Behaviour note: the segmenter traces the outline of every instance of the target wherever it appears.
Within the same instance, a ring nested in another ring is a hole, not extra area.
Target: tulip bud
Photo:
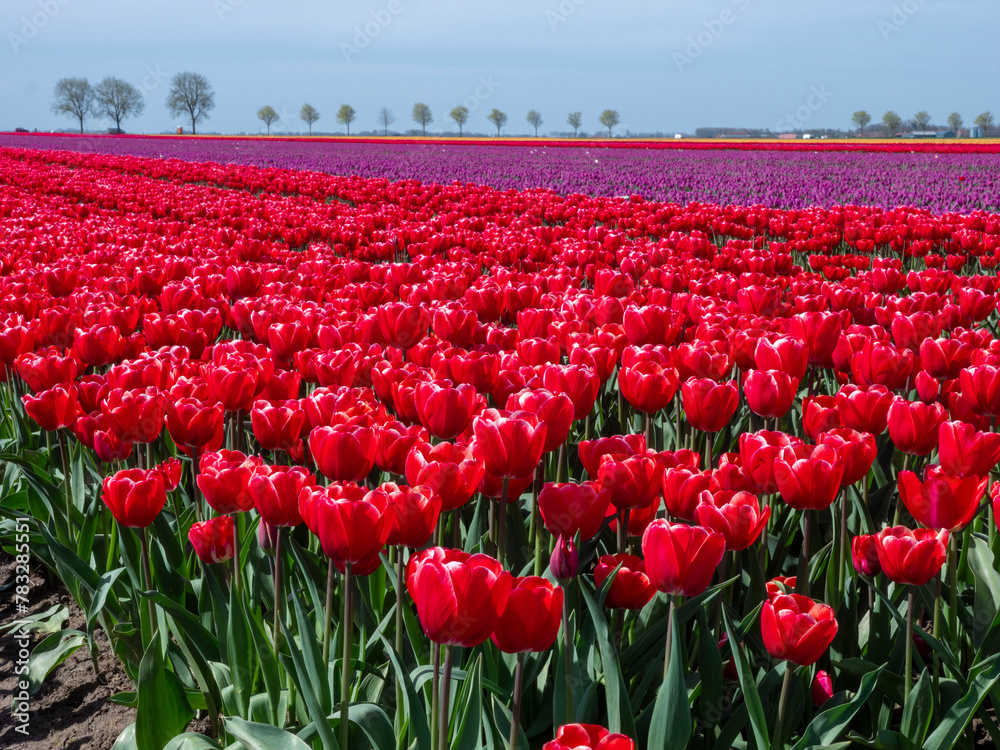
[[[579,554],[571,538],[560,536],[557,541],[555,548],[550,558],[550,568],[555,578],[564,586],[578,574]]]
[[[279,527],[271,525],[261,520],[258,526],[257,535],[259,545],[262,551],[268,554],[273,554],[276,547],[278,535],[280,531]]]
[[[816,706],[821,706],[833,696],[833,682],[830,674],[823,670],[819,670],[816,674],[811,689],[811,695],[813,702]]]

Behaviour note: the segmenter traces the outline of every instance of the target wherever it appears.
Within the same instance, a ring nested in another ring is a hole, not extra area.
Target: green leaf
[[[739,680],[748,712],[757,747],[761,749],[770,747],[769,735],[766,716],[758,692],[749,661],[743,647],[742,642],[734,628],[727,611],[723,609],[723,618],[738,674]]]
[[[135,735],[135,723],[133,722],[126,727],[120,734],[110,750],[137,750]]]
[[[287,625],[283,621],[282,626],[285,630],[285,636],[290,646],[288,655],[281,653],[280,658],[286,669],[292,676],[306,705],[307,713],[315,720],[299,735],[305,735],[313,727],[323,743],[324,748],[336,750],[339,746],[329,721],[324,718],[328,716],[321,708],[312,682],[308,678],[302,652],[299,648],[295,648],[292,633],[287,629]],[[294,599],[298,602],[297,593]]]
[[[723,699],[723,664],[718,643],[708,624],[706,611],[702,609],[698,614],[699,646],[698,672],[700,678],[701,692],[699,700],[701,717],[710,726],[718,725],[724,704]]]
[[[455,710],[450,719],[450,747],[454,750],[479,750],[483,746],[481,741],[483,720],[482,695],[482,659],[478,655],[467,673],[467,679],[462,682],[461,691],[454,703]],[[455,686],[453,681],[453,691]]]
[[[28,661],[28,668],[29,694],[34,694],[40,688],[48,674],[85,643],[87,639],[86,634],[75,630],[67,630],[54,633],[48,636],[39,643],[32,652]]]
[[[229,664],[232,682],[241,716],[248,716],[250,698],[252,694],[253,684],[251,666],[253,660],[246,620],[243,613],[242,603],[238,598],[235,585],[230,589],[229,616],[227,631]]]
[[[274,656],[274,648],[272,644],[264,633],[260,620],[253,616],[245,602],[243,602],[243,614],[252,639],[259,663],[268,699],[271,714],[270,719],[272,724],[279,726],[284,725],[284,716],[279,716],[278,708],[280,701],[282,687],[278,664]]]
[[[850,702],[831,707],[818,713],[807,728],[799,742],[794,746],[794,750],[816,750],[830,747],[839,735],[846,730],[851,720],[869,699],[877,683],[883,668],[868,673],[863,677],[858,691]]]
[[[988,671],[977,674],[971,681],[969,688],[963,697],[949,707],[940,723],[924,744],[925,750],[944,750],[953,747],[986,696],[1000,678],[1000,660],[996,660]]]
[[[304,663],[305,674],[299,677],[307,677],[320,704],[323,716],[329,716],[332,710],[332,700],[328,675],[328,665],[323,663],[321,646],[315,636],[315,631],[312,624],[307,615],[304,603],[298,591],[293,589],[293,601],[298,632],[298,643]],[[316,610],[317,619],[322,621],[325,616],[321,610]]]
[[[165,746],[162,750],[221,750],[221,746],[209,737],[199,733],[185,733],[176,737]]]
[[[595,600],[586,587],[581,585],[579,590],[585,601],[589,612],[591,621],[596,631],[605,681],[609,728],[611,732],[635,737],[634,713],[631,706],[619,663],[617,650],[612,642],[606,618]]]
[[[107,600],[108,595],[119,576],[125,571],[124,566],[107,572],[101,577],[88,610],[87,623],[88,632],[93,632],[94,625],[97,618],[103,610]]]
[[[243,744],[247,750],[311,750],[309,746],[300,738],[282,729],[270,725],[248,722],[236,717],[229,717],[224,720],[225,730]]]
[[[911,691],[904,708],[900,729],[901,734],[912,741],[918,746],[922,744],[927,734],[933,713],[933,707],[932,680],[929,672],[925,667],[917,683]]]
[[[396,741],[392,722],[381,707],[373,703],[351,703],[349,715],[349,721],[359,727],[369,739],[373,748],[392,748],[396,746]],[[339,710],[333,715],[339,718]]]
[[[674,622],[672,628],[670,661],[656,699],[652,715],[647,746],[661,748],[665,750],[682,750],[687,747],[691,737],[692,725],[690,706],[685,681],[685,670],[683,664],[683,647],[680,635],[680,623]],[[671,618],[677,619],[676,607],[671,606]]]
[[[167,669],[163,660],[158,639],[154,639],[147,648],[139,667],[138,698],[135,727],[136,742],[139,748],[163,748],[170,740],[183,731],[194,715],[186,699],[183,687],[177,675]]]
[[[0,635],[6,635],[16,632],[33,632],[44,635],[60,632],[64,624],[69,618],[68,608],[63,604],[57,604],[42,612],[25,616],[7,623],[0,625]]]
[[[987,544],[972,535],[968,536],[970,544],[967,548],[968,563],[975,580],[974,621],[978,627],[970,628],[974,647],[978,649],[984,642],[991,629],[982,626],[995,620],[1000,608],[1000,575],[995,568],[994,555]]]
[[[385,636],[379,636],[395,674],[395,679],[401,682],[403,689],[403,701],[404,715],[407,719],[407,726],[410,740],[415,741],[419,747],[431,747],[431,741],[429,729],[424,711],[412,681],[403,664],[400,656]]]

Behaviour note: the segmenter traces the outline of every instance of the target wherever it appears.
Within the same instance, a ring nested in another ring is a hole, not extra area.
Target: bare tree
[[[319,111],[310,104],[305,103],[300,111],[300,119],[307,123],[309,128],[309,134],[311,135],[312,126],[321,116]]]
[[[51,106],[54,113],[77,117],[80,124],[80,132],[83,133],[84,127],[84,119],[94,113],[95,101],[95,93],[87,78],[68,77],[57,80],[54,91],[54,99]]]
[[[269,105],[265,105],[257,111],[257,118],[264,122],[267,127],[267,133],[270,134],[270,127],[272,124],[280,119],[280,115],[274,108]]]
[[[383,106],[380,109],[377,116],[378,123],[383,127],[383,135],[387,136],[387,128],[397,120],[391,109]]]
[[[356,118],[356,110],[351,106],[347,104],[343,104],[336,115],[337,121],[346,126],[347,131],[347,135],[350,135],[350,125]]]
[[[568,114],[567,123],[574,128],[574,137],[576,137],[579,129],[582,124],[582,113],[578,111]]]
[[[538,134],[538,128],[543,122],[541,114],[535,110],[531,110],[527,115],[527,120],[534,128],[536,138]]]
[[[894,137],[899,131],[902,125],[902,120],[898,114],[890,110],[883,115],[882,122],[889,133],[890,137]]]
[[[461,137],[463,134],[463,126],[468,121],[470,113],[469,109],[465,106],[459,105],[452,109],[448,116],[459,126]]]
[[[507,114],[494,107],[491,112],[487,115],[487,119],[495,125],[497,129],[497,135],[499,138],[501,128],[507,123],[508,119]]]
[[[984,136],[988,137],[994,125],[994,116],[988,111],[978,115],[974,121],[974,124],[982,129]]]
[[[947,121],[949,127],[957,136],[964,123],[962,116],[957,112],[953,112],[948,116]]]
[[[618,111],[607,109],[600,114],[599,121],[604,127],[608,128],[608,138],[612,137],[612,129],[620,123],[620,117]]]
[[[116,123],[116,128],[120,131],[122,120],[142,113],[145,106],[144,98],[138,88],[123,80],[109,76],[101,80],[95,88],[95,108],[97,113]]]
[[[413,108],[412,113],[412,118],[414,122],[421,126],[423,135],[426,135],[426,126],[434,120],[430,108],[425,103],[416,103]]]
[[[919,111],[914,117],[913,122],[916,130],[922,132],[926,131],[929,126],[931,121],[931,117],[929,113],[925,111]]]
[[[861,110],[854,113],[852,117],[852,123],[859,128],[859,135],[863,137],[864,129],[872,120],[871,116],[866,110]]]
[[[171,87],[166,102],[167,108],[171,115],[176,116],[186,115],[190,118],[192,134],[196,134],[196,124],[201,120],[208,119],[210,111],[215,108],[214,90],[208,81],[203,75],[193,72],[182,72],[174,75],[171,82]]]

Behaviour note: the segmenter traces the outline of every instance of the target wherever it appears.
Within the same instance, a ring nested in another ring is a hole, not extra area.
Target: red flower
[[[448,380],[417,383],[414,393],[414,402],[420,422],[433,436],[443,440],[453,439],[465,431],[480,405],[478,393],[473,386],[464,384],[455,386]]]
[[[556,536],[563,536],[572,539],[579,532],[583,541],[593,538],[601,529],[611,497],[611,492],[596,482],[585,482],[580,484],[566,483],[567,484],[547,483],[542,487],[538,497],[539,510],[548,532]]]
[[[341,424],[330,427],[318,427],[311,432],[308,439],[309,448],[319,470],[324,476],[333,481],[358,481],[367,476],[374,466],[376,444],[373,430],[365,426],[353,424]]]
[[[780,452],[785,448],[801,445],[801,440],[783,433],[763,430],[756,433],[741,433],[739,440],[740,454],[743,470],[755,484],[758,492],[762,494],[769,494],[779,491],[774,475],[774,464]]]
[[[487,472],[499,478],[512,478],[523,477],[534,472],[544,450],[547,427],[532,413],[520,411],[511,412],[489,409],[473,419],[473,423],[477,452],[483,459]]]
[[[388,499],[384,493],[368,492],[362,487],[352,483],[341,483],[322,488],[307,488],[299,495],[299,513],[306,526],[318,537],[325,555],[337,565],[362,563],[361,568],[353,571],[361,576],[371,571],[364,565],[377,559],[393,526],[394,517],[388,513]]]
[[[804,667],[815,663],[827,649],[836,635],[838,627],[832,608],[799,594],[777,595],[764,603],[761,618],[761,631],[765,647],[774,658],[789,660]]]
[[[913,369],[913,353],[908,350],[899,351],[896,347],[889,343],[868,339],[851,358],[851,369],[855,382],[862,386],[869,386],[877,384],[885,386],[890,390],[897,390],[905,385]]]
[[[263,463],[255,469],[248,483],[248,490],[255,506],[263,521],[271,526],[280,527],[294,527],[302,522],[298,507],[298,500],[302,490],[315,486],[315,476],[302,466],[271,466]]]
[[[815,365],[826,367],[832,366],[831,356],[837,344],[842,328],[842,320],[838,314],[817,311],[798,314],[789,319],[789,334],[805,342],[809,349],[809,363]]]
[[[157,387],[149,387],[145,389],[126,391],[119,388],[112,388],[106,398],[101,404],[101,408],[110,426],[121,439],[136,443],[150,443],[158,437],[164,425],[166,409],[166,400]]]
[[[638,455],[626,458],[613,455],[602,456],[597,480],[610,492],[612,502],[618,509],[627,509],[648,507],[657,497],[660,491],[663,471],[663,465],[654,458],[655,454],[650,452],[644,455]]]
[[[968,406],[978,413],[993,417],[1000,415],[1000,369],[989,365],[980,365],[961,370],[959,374],[960,390]]]
[[[109,325],[98,325],[86,330],[77,330],[73,346],[74,351],[82,362],[93,367],[99,367],[117,361],[125,351],[127,340],[123,338],[117,326]]]
[[[514,578],[505,609],[499,618],[491,637],[494,644],[504,653],[540,652],[552,647],[560,628],[564,593],[561,588],[540,577],[529,576]]]
[[[630,456],[646,453],[645,435],[627,435],[625,436],[613,436],[587,441],[582,441],[578,447],[578,455],[590,479],[596,479],[598,476],[601,460],[604,455],[615,455]]]
[[[407,305],[401,302],[397,302],[380,306],[376,311],[376,317],[382,336],[387,343],[405,350],[410,349],[426,336],[431,320],[429,311],[422,306],[412,305]]]
[[[784,372],[794,379],[799,380],[805,375],[808,364],[809,352],[808,347],[799,339],[789,336],[784,336],[771,341],[763,337],[758,340],[755,350],[754,357],[756,368],[761,371],[776,370]]]
[[[428,443],[419,443],[414,446],[406,459],[405,472],[407,483],[411,486],[423,485],[429,487],[442,500],[442,512],[450,511],[463,506],[472,497],[483,478],[485,469],[482,459],[475,454],[470,446],[443,442],[433,446]]]
[[[120,524],[127,527],[142,528],[149,526],[162,509],[166,501],[166,492],[162,476],[155,470],[128,469],[104,478],[102,500]]]
[[[980,432],[973,426],[960,421],[944,421],[940,424],[938,436],[939,462],[943,471],[961,477],[973,475],[988,476],[1000,460],[1000,434],[993,432]]]
[[[546,437],[543,451],[547,453],[559,449],[567,440],[574,418],[574,408],[572,400],[565,393],[553,393],[544,389],[526,389],[517,394],[512,394],[505,403],[508,411],[525,411],[535,414],[546,426]]]
[[[618,374],[618,383],[623,397],[636,409],[648,414],[654,414],[669,404],[673,398],[678,386],[678,378],[676,369],[672,367],[664,367],[654,362],[647,361],[621,368]]]
[[[572,400],[574,407],[574,419],[582,419],[591,413],[602,382],[593,369],[587,366],[571,364],[572,365],[551,365],[544,368],[542,375],[543,384],[544,388],[554,393],[564,393]]]
[[[289,449],[298,444],[306,421],[306,415],[299,400],[290,400],[273,403],[258,399],[254,404],[250,412],[252,430],[262,449],[272,451]]]
[[[221,441],[223,430],[223,410],[220,404],[206,404],[195,398],[184,398],[174,401],[168,399],[166,411],[166,425],[171,438],[177,445],[192,449],[200,449],[213,444],[217,439]]]
[[[608,608],[637,610],[642,609],[657,592],[645,572],[645,562],[637,556],[621,553],[614,555],[604,555],[600,557],[594,572],[595,585],[599,588],[615,569],[621,566],[610,586],[607,593],[605,604]]]
[[[836,396],[842,426],[879,436],[886,428],[888,411],[895,398],[885,386],[877,385],[862,388],[852,385],[844,385]]]
[[[863,479],[867,475],[873,464],[877,454],[877,449],[874,436],[869,433],[863,433],[847,428],[838,428],[820,434],[817,439],[818,443],[835,449],[844,467],[841,484],[845,486],[853,484]]]
[[[702,528],[670,523],[662,518],[649,524],[642,538],[642,547],[647,573],[653,586],[661,592],[672,595],[696,596],[707,588],[725,552],[725,538],[722,534]]]
[[[802,420],[804,429],[807,436],[814,441],[818,441],[820,434],[842,427],[841,419],[836,398],[828,395],[818,395],[803,399],[802,410]]]
[[[778,490],[781,494],[783,500],[791,507],[799,510],[810,509],[816,510],[828,508],[834,501],[840,489],[844,469],[844,465],[835,449],[826,445],[813,446],[801,445],[784,449],[779,453],[774,465],[774,475]]]
[[[894,401],[888,410],[888,426],[890,437],[895,445],[901,452],[913,455],[927,455],[937,447],[939,426],[948,416],[945,409],[940,403],[926,404],[920,401],[910,402],[900,398]]]
[[[541,750],[635,750],[635,743],[629,738],[621,734],[610,734],[607,729],[596,725],[580,724],[570,724],[560,727],[555,739],[545,744]]]
[[[235,412],[249,409],[258,391],[259,372],[255,368],[243,366],[240,361],[233,359],[229,364],[221,365],[213,365],[206,369],[206,377],[212,397],[223,405],[226,411]]]
[[[428,431],[420,425],[407,426],[398,421],[392,421],[374,428],[376,443],[375,463],[382,471],[399,476],[404,475],[407,458],[412,448],[419,443],[426,443],[430,437]]]
[[[27,395],[21,397],[27,415],[37,423],[43,430],[54,431],[67,427],[75,423],[78,410],[77,390],[75,386],[56,385],[50,389],[38,392],[35,396]]]
[[[742,550],[747,548],[758,539],[770,516],[770,507],[766,506],[761,510],[758,498],[750,493],[721,491],[714,493],[702,493],[702,502],[695,508],[695,519],[699,526],[721,533],[725,537],[727,550]]]
[[[988,478],[971,475],[962,478],[946,473],[940,466],[932,466],[927,469],[923,483],[913,471],[900,472],[898,483],[900,496],[904,504],[915,520],[923,526],[932,529],[958,530],[965,527],[973,517],[985,492]]]
[[[167,492],[173,492],[179,487],[182,477],[183,465],[179,459],[172,457],[153,467],[154,470],[159,472],[164,481],[165,488]]]
[[[754,370],[747,375],[744,382],[744,390],[749,408],[755,413],[766,418],[775,418],[784,416],[790,409],[798,388],[799,381],[793,378],[783,371],[773,370],[764,371],[760,370]]]
[[[881,566],[878,555],[877,535],[873,534],[854,536],[851,547],[852,561],[855,569],[859,574],[874,576],[881,572]]]
[[[406,583],[408,591],[415,604],[423,630],[431,641],[438,644],[474,647],[485,641],[495,629],[507,605],[513,582],[512,576],[504,570],[497,560],[481,554],[472,555],[459,551],[434,547],[415,555],[410,561]]]
[[[674,517],[690,521],[695,520],[695,510],[701,499],[701,493],[705,491],[713,492],[722,489],[712,472],[701,472],[684,467],[665,469],[662,478],[662,489],[668,513]]]
[[[188,537],[198,557],[205,563],[219,563],[231,559],[234,553],[234,523],[232,517],[227,515],[221,515],[203,522],[194,523],[189,530]]]
[[[814,705],[821,706],[833,696],[834,692],[833,681],[831,675],[827,672],[823,670],[818,670],[814,678],[811,688],[811,695]]]
[[[888,578],[896,583],[922,586],[938,574],[946,559],[947,530],[938,532],[931,529],[919,529],[914,531],[902,526],[884,528],[875,538],[876,547],[881,568]]]
[[[392,517],[392,527],[387,538],[387,545],[404,546],[416,549],[428,543],[438,522],[442,505],[440,497],[429,488],[424,486],[411,487],[392,483],[385,483],[372,492],[384,492],[388,500],[388,511]]]
[[[248,485],[253,472],[262,462],[258,457],[248,457],[240,451],[222,450],[204,454],[200,460],[197,484],[209,505],[221,514],[247,511],[254,507],[254,501],[248,490]]]
[[[739,396],[735,381],[730,381],[720,384],[708,378],[693,378],[684,382],[681,387],[682,402],[686,418],[693,428],[705,432],[718,432],[724,428],[734,415],[739,404]]]
[[[550,558],[550,569],[553,576],[560,582],[565,583],[576,577],[579,565],[579,554],[573,540],[559,535]]]

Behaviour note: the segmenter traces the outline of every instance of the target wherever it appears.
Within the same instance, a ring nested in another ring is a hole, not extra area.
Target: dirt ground
[[[100,662],[105,676],[97,678],[85,646],[79,649],[51,673],[39,692],[32,697],[28,736],[16,732],[11,715],[11,705],[18,678],[14,673],[17,646],[12,636],[0,634],[0,746],[25,750],[105,750],[111,747],[122,730],[135,719],[133,709],[112,704],[107,699],[113,694],[134,689],[114,656],[106,636],[99,630],[96,635],[100,650]],[[41,566],[34,566],[31,581],[29,614],[42,612],[59,603],[68,606],[70,616],[65,627],[86,631],[85,618],[61,584],[47,584]],[[13,591],[7,587],[14,579],[14,563],[10,556],[0,553],[0,623],[8,623],[18,618]],[[45,636],[32,634],[32,647]]]

